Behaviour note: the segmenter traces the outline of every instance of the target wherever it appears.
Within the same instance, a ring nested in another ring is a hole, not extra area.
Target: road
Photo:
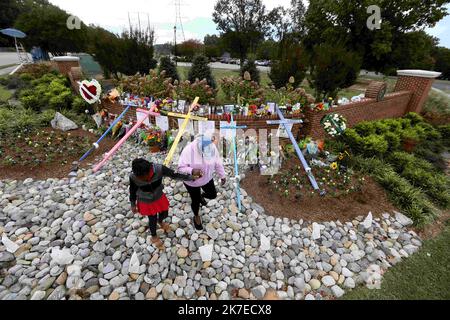
[[[14,52],[0,52],[0,75],[8,74],[14,70],[17,66],[11,66],[6,68],[2,68],[2,66],[8,66],[13,64],[18,65],[19,61],[17,54]],[[209,64],[211,68],[215,69],[234,70],[239,70],[241,66],[232,64],[226,64],[218,62],[214,62]],[[450,91],[450,81],[437,80],[433,83],[433,87],[439,90],[444,91]],[[376,74],[372,72],[361,71],[361,75],[366,76],[378,78],[382,78],[384,76],[381,74]],[[266,67],[258,66],[258,69],[263,72],[270,72],[270,67]],[[185,67],[189,67],[193,64],[181,62],[177,65]]]
[[[217,69],[234,70],[238,70],[240,69],[240,65],[230,64],[226,64],[218,62],[213,62],[208,65],[213,69]],[[265,72],[270,72],[270,67],[257,66],[259,67],[257,67],[260,71]],[[178,66],[187,67],[191,67],[192,63],[188,63],[180,62],[179,61]]]
[[[3,75],[8,74],[11,72],[20,64],[18,56],[16,52],[0,52],[0,75]],[[3,68],[3,66],[8,66],[7,68]],[[31,54],[30,56],[29,54],[30,58],[31,60]],[[12,65],[14,66],[9,66]]]

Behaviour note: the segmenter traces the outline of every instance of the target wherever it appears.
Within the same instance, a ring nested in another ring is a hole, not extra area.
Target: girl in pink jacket
[[[207,206],[206,199],[215,199],[217,196],[216,188],[214,183],[213,174],[217,173],[221,179],[222,186],[226,181],[225,173],[221,157],[215,143],[215,136],[210,136],[202,135],[187,145],[181,154],[179,161],[178,169],[180,173],[193,174],[193,170],[197,169],[201,170],[201,175],[196,181],[185,181],[184,183],[192,201],[191,206],[194,216],[194,226],[199,231],[203,230],[202,221],[199,214],[200,206]]]

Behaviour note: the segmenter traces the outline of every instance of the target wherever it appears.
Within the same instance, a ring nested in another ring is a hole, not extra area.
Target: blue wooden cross
[[[320,189],[310,167],[304,157],[302,152],[299,147],[297,142],[292,133],[289,129],[288,125],[294,123],[301,123],[301,120],[286,120],[283,115],[278,106],[276,106],[276,110],[278,115],[280,119],[279,121],[267,121],[268,124],[279,124],[283,125],[293,145],[298,157],[300,160],[305,170],[312,185],[315,190],[320,191]],[[321,195],[325,195],[325,191],[321,191]]]
[[[231,122],[229,126],[222,126],[221,129],[229,129],[234,130],[234,132],[232,136],[232,144],[234,152],[235,175],[237,186],[236,185],[237,203],[239,212],[241,212],[241,208],[242,208],[241,204],[240,193],[239,172],[238,161],[237,151],[236,138],[236,130],[239,129],[245,129],[248,127],[246,126],[237,126],[236,122],[234,121],[233,114],[231,114]]]
[[[125,110],[118,116],[110,126],[103,134],[98,140],[98,141],[94,143],[92,148],[85,153],[79,160],[78,162],[82,162],[83,161],[95,150],[99,148],[99,144],[111,131],[126,114],[128,110],[134,105],[128,104],[123,105],[126,106]]]

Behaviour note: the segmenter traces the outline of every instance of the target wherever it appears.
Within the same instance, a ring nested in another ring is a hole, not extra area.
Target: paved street
[[[8,74],[13,71],[16,67],[18,65],[20,64],[18,56],[16,52],[0,52],[0,75],[3,75]],[[2,67],[11,65],[14,64],[15,66],[12,66],[5,68]],[[30,54],[30,58],[31,60],[31,56]]]
[[[230,64],[226,64],[218,62],[212,62],[214,63],[210,63],[209,66],[214,69],[236,70],[238,70],[240,69],[240,65]],[[259,71],[268,72],[270,71],[270,67],[266,67],[258,66]],[[179,61],[178,66],[189,67],[193,64],[189,63],[186,63],[180,62]]]

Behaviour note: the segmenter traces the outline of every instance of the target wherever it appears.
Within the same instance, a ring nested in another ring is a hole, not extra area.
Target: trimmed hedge
[[[412,219],[416,225],[421,226],[432,220],[436,217],[436,210],[433,205],[428,199],[421,189],[415,187],[405,178],[401,176],[395,171],[391,165],[377,158],[365,158],[357,156],[352,159],[352,167],[372,176],[388,193],[390,200]]]

